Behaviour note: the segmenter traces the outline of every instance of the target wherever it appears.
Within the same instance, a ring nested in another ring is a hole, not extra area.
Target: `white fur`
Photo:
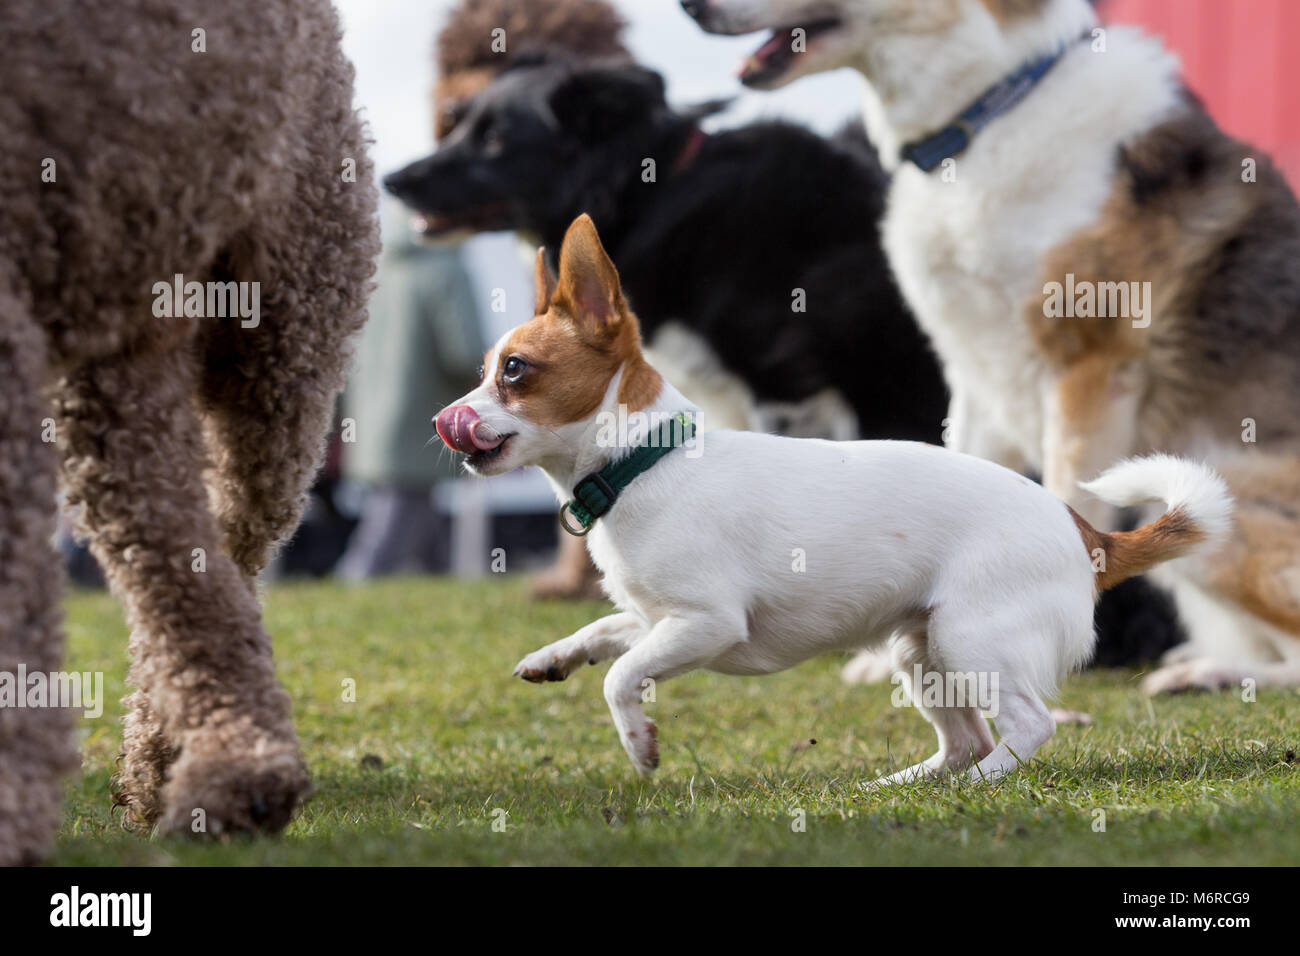
[[[918,443],[882,441],[834,442],[722,430],[699,436],[700,445],[670,453],[632,483],[586,538],[618,612],[522,659],[515,673],[530,680],[561,679],[581,664],[614,657],[604,690],[623,744],[637,769],[648,774],[656,763],[655,729],[640,707],[646,679],[660,682],[698,668],[746,676],[780,671],[823,652],[884,644],[889,638],[900,670],[921,663],[927,672],[998,675],[997,727],[1004,740],[997,748],[976,706],[919,707],[938,732],[940,748],[933,758],[885,779],[893,782],[971,766],[973,777],[996,777],[1028,759],[1055,730],[1043,700],[1093,649],[1094,568],[1074,521],[1063,503],[1026,478],[985,460]],[[490,473],[536,463],[543,467],[563,502],[576,480],[628,450],[595,445],[601,413],[616,413],[619,373],[609,384],[603,404],[588,420],[557,428],[537,426],[497,405],[492,387],[482,386],[463,398],[489,427],[515,436]],[[1196,466],[1164,459],[1133,463],[1097,483],[1137,495],[1174,494],[1212,522],[1216,479]],[[646,417],[695,409],[675,388],[665,383]]]
[[[1166,510],[1183,509],[1207,536],[1207,543],[1212,547],[1229,532],[1233,509],[1230,495],[1225,482],[1215,471],[1206,465],[1162,454],[1123,461],[1113,466],[1093,480],[1079,484],[1084,490],[1115,506],[1126,507],[1158,501],[1165,505]]]

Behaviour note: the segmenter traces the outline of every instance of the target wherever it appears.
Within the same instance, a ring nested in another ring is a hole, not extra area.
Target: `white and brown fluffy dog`
[[[888,643],[907,685],[919,675],[989,675],[996,700],[957,700],[908,692],[939,735],[937,754],[886,779],[905,780],[968,767],[976,777],[996,777],[1028,759],[1056,730],[1043,699],[1093,648],[1092,610],[1098,590],[1186,552],[1227,528],[1231,505],[1220,480],[1204,466],[1163,456],[1126,462],[1090,484],[1089,491],[1116,506],[1162,499],[1170,510],[1152,524],[1130,533],[1102,534],[1040,486],[997,464],[928,445],[897,441],[833,442],[727,430],[657,443],[663,425],[699,412],[646,361],[616,273],[588,216],[572,224],[562,245],[558,281],[538,257],[536,317],[505,335],[485,357],[483,382],[436,418],[437,432],[475,474],[492,475],[527,465],[542,467],[565,506],[560,517],[574,530],[575,501],[591,506],[585,540],[619,611],[525,657],[514,672],[528,681],[561,680],[582,664],[613,658],[603,689],[623,745],[638,771],[648,774],[658,764],[657,730],[641,708],[644,687],[696,669],[751,676],[783,670],[822,652]],[[996,746],[980,709],[991,710],[1002,742]],[[597,501],[580,490],[595,483],[604,489]]]
[[[807,73],[848,65],[866,76],[865,120],[883,158],[896,169],[883,232],[886,250],[906,297],[941,357],[952,394],[949,447],[1043,475],[1045,485],[1099,527],[1114,527],[1119,515],[1108,504],[1082,496],[1078,482],[1128,455],[1159,451],[1202,458],[1220,470],[1239,501],[1237,520],[1226,546],[1213,559],[1167,567],[1157,578],[1173,588],[1191,642],[1145,681],[1148,692],[1235,685],[1250,677],[1262,685],[1300,686],[1300,208],[1278,171],[1259,152],[1223,134],[1181,83],[1178,61],[1155,39],[1125,25],[1101,29],[1087,0],[684,0],[684,6],[708,30],[729,34],[772,28],[776,33],[742,67],[743,82],[773,88]],[[937,169],[902,157],[916,144],[939,148]],[[947,129],[955,148],[949,155],[934,134]],[[972,123],[968,108],[989,107]]]

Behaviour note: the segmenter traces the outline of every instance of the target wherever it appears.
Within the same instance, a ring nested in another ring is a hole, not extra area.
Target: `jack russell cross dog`
[[[580,665],[614,658],[603,687],[621,742],[639,773],[648,774],[658,765],[657,728],[642,710],[643,687],[699,668],[743,676],[777,672],[823,652],[889,643],[905,687],[939,736],[937,754],[878,782],[906,781],[953,770],[988,779],[1012,770],[1052,736],[1056,725],[1042,699],[1093,650],[1093,603],[1101,590],[1218,537],[1230,523],[1231,502],[1219,477],[1202,465],[1161,455],[1122,463],[1088,485],[1088,491],[1115,505],[1162,500],[1169,510],[1155,522],[1130,533],[1103,534],[1040,486],[999,465],[929,445],[899,441],[836,442],[724,430],[695,435],[696,409],[649,364],[641,351],[638,325],[590,219],[584,214],[566,231],[555,278],[538,250],[535,317],[506,334],[485,357],[482,384],[436,416],[436,431],[476,475],[495,475],[523,466],[540,466],[558,492],[565,529],[584,536],[617,612],[523,658],[514,674],[533,682],[562,680]],[[920,674],[996,674],[994,705],[923,700],[909,684]],[[996,745],[981,709],[992,711],[1001,742]]]

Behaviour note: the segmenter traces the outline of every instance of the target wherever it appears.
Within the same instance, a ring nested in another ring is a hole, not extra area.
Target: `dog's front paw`
[[[1144,679],[1141,686],[1144,693],[1151,695],[1204,690],[1216,691],[1234,688],[1240,685],[1242,675],[1230,666],[1208,657],[1199,657],[1159,668]]]
[[[556,682],[565,680],[573,668],[572,662],[545,648],[528,655],[520,661],[512,675],[533,683]]]

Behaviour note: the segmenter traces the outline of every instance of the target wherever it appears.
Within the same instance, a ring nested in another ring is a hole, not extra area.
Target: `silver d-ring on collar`
[[[559,520],[562,527],[568,534],[578,537],[584,537],[590,532],[591,526],[581,527],[576,531],[569,523],[567,519],[570,513],[570,503],[566,502],[561,507],[559,513]]]

